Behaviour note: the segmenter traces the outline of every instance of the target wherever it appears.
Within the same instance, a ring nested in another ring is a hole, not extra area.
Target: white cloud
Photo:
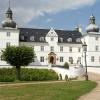
[[[53,21],[53,19],[49,18],[45,21],[48,23]]]
[[[32,20],[33,18],[37,18],[39,16],[43,16],[46,14],[44,13],[50,14],[54,14],[61,11],[66,10],[73,9],[77,9],[84,6],[90,6],[94,4],[97,0],[11,0],[11,6],[14,13],[14,20],[15,18],[17,22],[22,25],[26,24]],[[0,9],[2,9],[0,13],[1,13],[0,16],[0,22],[3,18],[2,19],[3,15],[3,14],[5,10],[6,9],[7,9],[8,0],[0,0]]]

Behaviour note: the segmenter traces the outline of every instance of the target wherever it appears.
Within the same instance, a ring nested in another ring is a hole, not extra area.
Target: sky
[[[96,18],[96,22],[100,27],[100,15],[99,11],[100,7],[100,0],[10,0],[10,6],[13,12],[13,16],[14,22],[15,20],[18,25],[18,27],[38,28],[51,29],[49,28],[59,29],[70,30],[74,30],[74,29],[77,25],[81,27],[82,27],[83,31],[85,31],[85,29],[89,23],[89,18],[92,13],[93,13]],[[5,13],[9,5],[9,0],[0,0],[0,22],[2,22],[3,21],[5,17]]]

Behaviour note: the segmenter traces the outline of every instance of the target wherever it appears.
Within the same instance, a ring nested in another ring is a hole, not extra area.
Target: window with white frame
[[[67,40],[68,42],[72,42],[72,38],[68,38]]]
[[[44,57],[42,55],[40,58],[40,62],[44,62]]]
[[[54,41],[54,37],[51,37],[51,41]]]
[[[95,49],[95,51],[99,51],[99,48],[96,44]]]
[[[72,47],[69,47],[69,52],[72,52]]]
[[[31,36],[30,38],[30,42],[31,40],[33,43],[34,39],[34,36]]]
[[[60,62],[63,62],[63,57],[60,57]]]
[[[81,40],[82,39],[78,38],[77,37],[76,42],[81,42]]]
[[[73,63],[73,58],[71,57],[69,57],[69,61],[72,65]]]
[[[0,51],[0,60],[3,60],[2,53]]]
[[[78,52],[82,51],[81,50],[80,46],[78,49]]]
[[[51,52],[55,51],[54,50],[54,46],[51,46],[50,49]]]
[[[6,45],[6,47],[10,46],[10,42],[7,42]]]
[[[41,51],[44,51],[44,46],[41,46]]]
[[[7,32],[7,37],[10,37],[10,32]]]
[[[24,35],[22,35],[20,36],[21,40],[25,41],[23,40],[25,39]]]
[[[33,51],[34,50],[34,46],[32,46]]]
[[[99,63],[100,61],[100,56],[99,58]]]
[[[81,57],[78,57],[77,62],[77,63],[81,63]]]
[[[45,41],[45,37],[40,37],[40,41]]]
[[[63,38],[61,37],[60,36],[59,40],[62,44],[63,41]]]
[[[94,37],[96,38],[94,39],[98,41],[99,38],[98,37]]]
[[[63,52],[63,46],[60,47],[60,52]]]
[[[91,56],[91,62],[94,62],[95,58],[94,60],[94,56]]]

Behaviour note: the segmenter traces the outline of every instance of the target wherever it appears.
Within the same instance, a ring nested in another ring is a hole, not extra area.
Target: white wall
[[[1,67],[3,65],[8,65],[6,62],[1,60],[1,54],[2,54],[1,50],[4,50],[6,47],[6,43],[9,42],[11,46],[12,45],[15,46],[19,46],[19,30],[17,29],[0,29],[0,63]],[[10,32],[10,36],[7,36],[7,32]]]
[[[93,33],[87,33],[87,35],[86,35],[82,38],[83,44],[85,40],[86,44],[87,44],[87,57],[86,55],[87,61],[87,66],[91,66],[89,67],[94,66],[95,67],[99,66],[100,68],[100,63],[99,56],[100,58],[100,33],[95,33],[91,32]],[[91,62],[91,56],[94,56],[94,62]],[[96,52],[95,47],[98,46],[99,48],[98,47],[99,50],[97,51]],[[83,65],[84,63],[84,52],[83,54]],[[98,40],[96,40],[96,37],[98,37]]]

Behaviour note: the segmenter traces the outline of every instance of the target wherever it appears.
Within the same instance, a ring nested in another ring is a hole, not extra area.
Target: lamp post
[[[86,81],[88,81],[88,77],[87,70],[87,63],[86,58],[87,46],[85,41],[82,45],[83,50],[84,54],[84,59],[86,70],[85,77]]]

